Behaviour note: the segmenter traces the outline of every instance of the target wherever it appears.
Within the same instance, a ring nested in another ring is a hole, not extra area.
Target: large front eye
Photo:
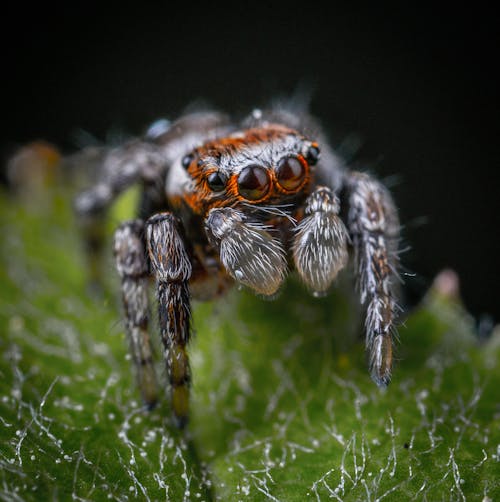
[[[266,169],[257,165],[251,165],[242,169],[239,175],[237,183],[238,183],[238,188],[240,195],[249,200],[258,200],[265,196],[269,189],[270,185],[270,180]]]
[[[282,188],[289,191],[297,189],[303,181],[305,174],[305,168],[302,162],[297,157],[289,156],[291,157],[286,157],[280,160],[276,169],[277,181]]]

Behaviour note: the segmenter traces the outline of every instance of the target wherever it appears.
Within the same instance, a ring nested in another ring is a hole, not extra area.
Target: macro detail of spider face
[[[238,203],[276,205],[297,200],[306,193],[306,187],[311,181],[310,166],[314,165],[319,155],[319,148],[317,144],[307,140],[294,130],[273,124],[230,134],[226,137],[206,142],[181,158],[181,165],[189,176],[192,185],[186,184],[181,188],[178,184],[186,182],[175,173],[168,176],[168,190],[182,195],[176,202],[184,201],[195,214],[206,215],[210,209],[237,205]]]
[[[116,230],[114,241],[116,267],[120,277],[126,329],[138,383],[144,401],[150,408],[156,403],[158,396],[149,332],[150,307],[148,289],[153,278],[157,292],[160,334],[163,344],[174,416],[179,426],[186,425],[189,414],[189,389],[191,378],[187,348],[191,333],[191,298],[208,299],[218,298],[236,282],[262,296],[274,296],[290,273],[297,274],[308,291],[316,296],[325,294],[352,256],[360,298],[366,313],[366,341],[371,377],[380,386],[386,386],[390,380],[392,362],[392,338],[396,307],[397,250],[399,234],[398,216],[390,195],[383,185],[368,174],[348,169],[331,148],[319,126],[306,112],[297,113],[282,107],[274,107],[237,122],[218,112],[210,111],[185,114],[165,128],[152,127],[145,136],[108,151],[103,159],[100,178],[94,186],[77,197],[74,207],[81,220],[94,279],[99,279],[100,232],[106,209],[123,190],[134,184],[143,187],[137,219],[125,222]]]

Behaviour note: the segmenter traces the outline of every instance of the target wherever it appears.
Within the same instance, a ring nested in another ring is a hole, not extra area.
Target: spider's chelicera
[[[77,197],[75,207],[84,224],[86,242],[92,256],[100,248],[103,213],[118,194],[133,184],[142,185],[138,219],[123,223],[116,231],[114,241],[116,266],[121,279],[126,328],[141,394],[148,407],[157,402],[157,387],[148,328],[149,317],[148,290],[150,279],[154,278],[157,291],[160,329],[170,386],[173,411],[179,425],[183,426],[188,420],[190,373],[187,350],[191,332],[191,298],[210,299],[222,294],[235,281],[261,295],[272,296],[278,291],[289,271],[294,270],[314,296],[324,294],[347,263],[352,249],[361,302],[366,308],[366,340],[371,376],[379,386],[386,386],[390,379],[392,360],[392,334],[396,308],[395,285],[399,228],[398,216],[390,195],[381,183],[367,174],[347,169],[330,147],[316,122],[306,113],[294,113],[281,106],[255,112],[238,124],[218,112],[207,111],[186,114],[168,126],[151,128],[145,136],[111,150],[105,155],[97,184]]]

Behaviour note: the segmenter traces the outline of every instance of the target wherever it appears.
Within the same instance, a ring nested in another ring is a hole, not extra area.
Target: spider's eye
[[[280,160],[276,169],[277,180],[280,186],[286,190],[294,190],[300,186],[303,181],[305,174],[305,168],[302,162],[296,157],[286,157]]]
[[[217,171],[210,173],[207,177],[207,183],[209,187],[212,191],[219,192],[225,190],[226,181],[226,177],[221,173]]]
[[[306,159],[309,164],[310,165],[314,165],[318,162],[320,155],[320,150],[317,144],[313,143],[308,149],[306,156]]]
[[[250,165],[243,168],[238,177],[237,184],[238,182],[238,188],[240,195],[249,200],[260,200],[268,192],[270,185],[270,180],[266,169],[257,165]]]
[[[182,158],[181,163],[184,168],[184,169],[188,169],[194,158],[194,154],[191,153],[186,155]]]

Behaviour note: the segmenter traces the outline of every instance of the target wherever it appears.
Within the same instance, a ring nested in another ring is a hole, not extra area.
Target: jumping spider
[[[371,376],[380,387],[390,382],[392,359],[392,334],[396,308],[395,285],[399,228],[398,216],[390,195],[380,182],[365,173],[348,170],[329,146],[316,122],[305,112],[298,113],[279,105],[265,111],[256,110],[239,123],[216,111],[188,113],[169,125],[155,124],[146,135],[109,151],[104,157],[98,183],[77,197],[74,207],[84,223],[86,241],[91,254],[100,248],[103,213],[116,196],[135,183],[142,186],[138,219],[122,223],[114,235],[114,252],[121,283],[127,335],[143,400],[150,408],[157,402],[157,387],[148,328],[149,317],[148,288],[150,278],[155,278],[159,310],[159,324],[170,386],[173,412],[179,427],[188,421],[190,370],[186,347],[191,335],[191,298],[210,299],[222,294],[234,281],[261,295],[272,296],[279,290],[289,270],[294,270],[314,296],[324,294],[346,264],[352,249],[361,303],[366,307],[366,340]]]

